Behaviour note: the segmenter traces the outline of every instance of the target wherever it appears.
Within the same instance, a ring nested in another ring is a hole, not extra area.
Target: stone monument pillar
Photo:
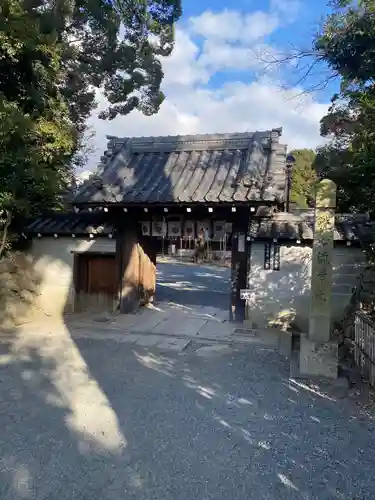
[[[312,259],[311,296],[311,302],[309,328],[309,339],[319,341],[327,341],[330,339],[331,325],[331,305],[332,283],[332,264],[336,198],[336,186],[333,181],[326,179],[319,183],[316,196],[315,221],[315,226]]]
[[[330,340],[331,327],[332,266],[336,199],[336,185],[332,180],[324,179],[319,183],[316,194],[315,217],[315,225],[312,258],[311,297],[309,331],[307,336],[301,336],[300,365],[301,374],[331,378],[337,378],[337,343]]]

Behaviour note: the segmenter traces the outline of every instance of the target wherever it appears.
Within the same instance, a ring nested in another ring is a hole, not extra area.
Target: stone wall
[[[84,251],[99,252],[115,254],[115,241],[103,238],[95,240],[79,238],[60,237],[56,239],[46,237],[41,239],[34,239],[32,245],[30,252],[36,263],[35,268],[39,275],[42,276],[42,282],[39,293],[38,302],[39,308],[46,314],[50,316],[60,315],[65,312],[74,312],[75,294],[73,279],[74,259],[74,253]]]
[[[0,265],[0,327],[5,328],[9,328],[26,320],[34,309],[34,305],[38,294],[41,281],[40,277],[34,271],[34,263],[32,257],[22,254],[13,254],[1,260]]]
[[[84,251],[90,249],[97,251],[115,253],[115,242],[109,239],[93,240],[81,238],[59,237],[58,239],[46,237],[39,239],[34,239],[28,253],[15,255],[1,262],[0,271],[1,282],[0,305],[3,312],[0,318],[0,322],[3,326],[43,317],[59,317],[65,312],[70,312],[74,310],[75,293],[73,283],[74,251]]]
[[[3,269],[1,276],[3,283],[1,305],[6,303],[9,310],[7,314],[7,323],[17,321],[21,322],[42,317],[60,317],[65,313],[74,312],[76,300],[73,280],[74,266],[74,256],[76,252],[105,253],[116,255],[116,240],[107,238],[96,238],[98,239],[62,237],[56,238],[45,237],[33,239],[29,252],[2,263]],[[123,294],[125,289],[130,287],[134,295],[134,300],[129,310],[133,309],[152,300],[155,293],[156,279],[156,255],[147,240],[138,241],[135,237],[131,247],[131,258],[123,262],[124,269]],[[119,300],[105,300],[98,295],[85,298],[86,309],[117,309]],[[130,236],[126,236],[125,241],[130,242]],[[1,322],[5,325],[5,317]],[[21,296],[26,298],[20,301]]]
[[[300,331],[307,332],[310,312],[310,288],[312,248],[305,246],[281,246],[281,256],[280,271],[264,270],[264,244],[257,243],[252,245],[251,264],[251,270],[248,287],[253,293],[247,304],[247,316],[252,322],[254,327],[263,328],[270,326],[277,326],[283,328],[292,328]],[[360,249],[349,247],[337,247],[334,250],[333,273],[332,321],[336,321],[341,319],[344,310],[350,300],[353,288],[356,284],[365,266],[364,255]]]

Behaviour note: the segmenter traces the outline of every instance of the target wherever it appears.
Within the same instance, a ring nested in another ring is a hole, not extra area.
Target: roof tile
[[[125,138],[109,137],[108,151],[103,159],[105,163],[101,176],[103,187],[89,180],[78,190],[74,203],[112,203],[133,204],[191,202],[206,203],[264,201],[283,202],[285,187],[285,172],[284,168],[286,148],[278,143],[280,133],[278,129],[273,135],[272,131],[251,133],[203,135],[175,137]]]
[[[299,240],[312,241],[314,232],[314,213],[311,211],[298,215],[287,213],[276,213],[269,217],[257,217],[252,220],[250,226],[250,234],[253,239],[270,239],[277,238],[281,240],[287,240],[294,241]],[[366,238],[374,240],[373,224],[369,224],[367,215],[363,214],[336,214],[335,219],[334,241],[359,241],[364,242]]]
[[[81,235],[93,233],[107,235],[115,232],[115,229],[112,223],[108,220],[108,216],[102,213],[72,213],[56,213],[40,217],[30,222],[24,231],[27,234],[32,234],[51,235],[55,234],[64,235],[79,234]]]

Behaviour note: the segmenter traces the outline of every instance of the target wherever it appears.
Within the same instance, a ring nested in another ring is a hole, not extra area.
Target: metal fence
[[[361,372],[362,377],[373,386],[375,386],[375,324],[367,315],[360,311],[357,311],[355,315],[354,336],[354,355],[355,361]]]

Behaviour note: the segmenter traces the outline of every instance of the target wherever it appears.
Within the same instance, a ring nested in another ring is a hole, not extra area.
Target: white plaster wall
[[[312,248],[304,246],[282,246],[280,271],[264,270],[264,244],[257,243],[252,245],[251,270],[248,287],[251,291],[251,297],[247,302],[247,314],[254,327],[263,328],[270,326],[276,326],[284,328],[291,326],[307,333],[308,329],[310,302],[310,288]],[[352,291],[364,266],[364,257],[361,250],[348,247],[338,247],[334,249],[333,272],[332,317],[333,321],[340,319],[343,311],[350,299]]]
[[[97,240],[93,240],[81,238],[61,237],[57,238],[46,237],[38,239],[34,238],[29,253],[32,259],[35,277],[38,282],[38,292],[33,313],[51,316],[58,316],[65,312],[73,311],[74,301],[73,269],[74,261],[74,252],[96,252],[111,253],[115,252],[115,240],[101,238]]]

